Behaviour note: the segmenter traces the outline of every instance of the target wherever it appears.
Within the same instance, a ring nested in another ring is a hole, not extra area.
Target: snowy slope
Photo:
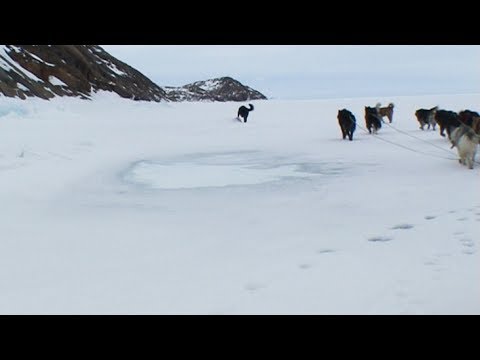
[[[480,164],[470,171],[459,164],[447,141],[436,132],[419,130],[414,115],[416,108],[476,109],[480,95],[465,95],[299,101],[252,101],[255,106],[247,124],[235,120],[239,103],[160,103],[132,102],[107,94],[97,94],[97,101],[87,102],[71,98],[57,98],[49,101],[0,98],[0,184],[2,203],[0,214],[0,289],[0,314],[99,314],[480,314],[480,199],[478,195]],[[393,126],[414,138],[385,125],[377,138],[358,128],[352,142],[342,140],[336,117],[338,109],[347,108],[354,113],[360,126],[364,127],[363,106],[379,103],[395,102]]]
[[[37,97],[48,99],[58,96],[73,96],[87,99],[94,93],[98,91],[108,91],[116,93],[123,98],[146,101],[160,101],[167,100],[164,91],[138,71],[110,55],[99,46],[91,45],[24,45],[20,46],[8,45],[0,45],[0,95],[25,99],[29,97]]]

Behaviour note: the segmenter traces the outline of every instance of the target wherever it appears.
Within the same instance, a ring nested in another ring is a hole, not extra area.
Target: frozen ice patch
[[[263,169],[253,168],[247,165],[208,165],[189,163],[162,164],[143,161],[133,167],[130,174],[133,181],[155,189],[174,189],[208,187],[219,187],[233,185],[250,185],[274,181],[286,176],[299,176],[295,166],[290,165],[267,169]]]
[[[219,187],[262,184],[291,178],[304,179],[317,175],[337,175],[342,171],[337,165],[329,164],[309,164],[302,162],[296,163],[288,162],[282,163],[272,159],[267,159],[260,156],[256,159],[240,154],[221,156],[217,154],[198,154],[181,159],[169,160],[145,160],[134,163],[125,174],[125,178],[128,182],[141,185],[153,189],[187,189],[211,187]],[[323,174],[319,168],[323,168]]]

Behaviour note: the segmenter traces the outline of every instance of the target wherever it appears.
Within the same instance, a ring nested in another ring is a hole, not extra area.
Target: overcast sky
[[[480,93],[480,46],[476,46],[374,45],[337,46],[329,45],[300,46],[290,45],[258,45],[252,46],[234,45],[100,45],[107,51],[119,59],[134,67],[160,86],[180,86],[191,82],[224,76],[230,76],[272,98],[287,99],[306,99],[321,98],[461,93]]]

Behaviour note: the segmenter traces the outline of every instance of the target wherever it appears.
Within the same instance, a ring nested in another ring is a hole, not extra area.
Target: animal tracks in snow
[[[299,267],[299,268],[303,270],[307,270],[311,268],[312,266],[313,265],[306,263],[302,263],[304,264],[300,264]]]
[[[368,238],[368,241],[373,242],[387,242],[393,240],[393,238],[392,237],[384,236],[374,236],[376,237],[372,237]]]
[[[476,254],[476,237],[473,231],[477,229],[475,221],[480,221],[480,205],[461,209],[453,209],[435,212],[433,211],[426,215],[418,217],[416,223],[407,221],[390,224],[377,234],[365,234],[364,240],[375,244],[371,246],[390,248],[397,241],[403,241],[407,242],[411,240],[411,232],[421,231],[423,236],[419,238],[422,244],[410,244],[409,246],[420,246],[420,256],[409,260],[416,262],[416,266],[424,269],[425,275],[433,281],[442,281],[450,274],[452,262],[456,261],[455,258]],[[398,286],[393,294],[403,306],[411,307],[415,299],[411,298],[410,289],[406,287]],[[304,262],[297,262],[296,267],[300,274],[314,273],[316,263],[308,260]],[[339,251],[335,249],[326,247],[314,251],[319,256],[335,256]],[[440,250],[435,241],[444,241],[445,249]],[[249,289],[251,293],[257,289]],[[435,234],[443,235],[436,238]]]
[[[244,287],[244,289],[251,293],[255,293],[259,290],[260,290],[267,287],[266,286],[264,283],[250,282],[251,283],[247,283]]]
[[[465,209],[453,209],[448,211],[443,214],[437,215],[426,215],[422,218],[428,222],[433,220],[437,220],[443,217],[450,217],[455,216],[455,221],[461,223],[467,222],[472,219],[466,215],[474,213],[476,222],[480,222],[480,211],[478,211],[480,205],[476,205],[476,206]],[[394,235],[379,235],[377,236],[371,236],[366,239],[370,242],[388,242],[394,240]],[[389,230],[405,230],[414,229],[415,225],[408,223],[400,223],[389,228]],[[475,253],[470,249],[475,246],[472,240],[467,241],[463,239],[462,244],[464,248],[463,253],[468,254]],[[454,236],[460,235],[464,235],[466,233],[463,231],[457,231],[453,232]]]
[[[414,228],[414,225],[410,224],[405,223],[407,224],[400,224],[396,225],[391,228],[392,230],[396,230],[400,229],[401,230],[405,230]]]
[[[332,249],[320,249],[315,252],[318,254],[324,254],[333,253],[336,251]]]
[[[473,240],[468,237],[464,237],[466,236],[459,238],[459,241],[462,247],[462,253],[468,255],[473,255],[475,252],[475,244]]]
[[[367,240],[371,242],[388,242],[394,240],[394,236],[383,235],[379,235],[381,236],[377,236],[369,237]],[[401,224],[397,224],[390,228],[390,230],[406,230],[414,228],[414,224],[403,223]]]

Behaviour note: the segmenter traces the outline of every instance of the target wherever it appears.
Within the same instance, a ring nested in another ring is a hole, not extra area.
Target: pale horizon
[[[271,99],[304,99],[385,96],[397,96],[443,94],[459,94],[478,93],[480,80],[480,46],[440,45],[373,45],[338,46],[326,45],[265,45],[101,45],[104,49],[117,58],[135,68],[160,86],[181,86],[192,82],[225,76],[229,76],[261,92]]]

